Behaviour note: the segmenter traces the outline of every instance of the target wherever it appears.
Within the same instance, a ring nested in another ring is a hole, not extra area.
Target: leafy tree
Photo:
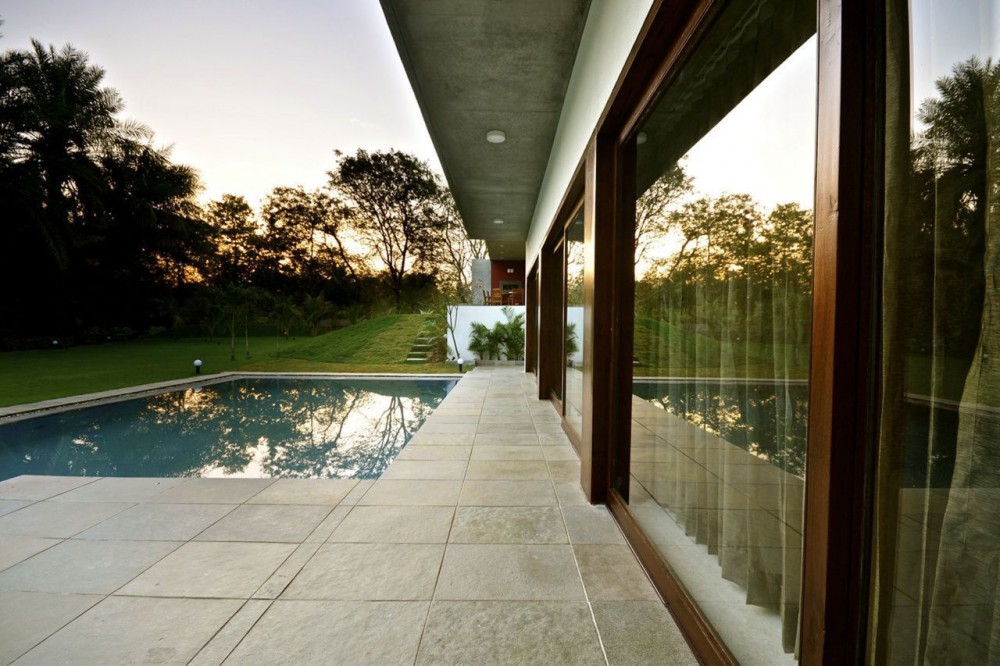
[[[331,186],[344,198],[352,228],[385,267],[389,287],[393,295],[397,313],[401,308],[404,280],[410,273],[429,267],[435,255],[444,221],[437,207],[441,189],[436,178],[427,165],[411,155],[397,151],[370,152],[359,149],[355,155],[349,156],[338,153],[339,161],[335,170],[329,173]]]
[[[636,200],[634,261],[637,266],[649,257],[648,253],[650,249],[660,244],[674,231],[683,231],[677,227],[678,219],[670,215],[672,205],[676,203],[692,189],[692,181],[683,170],[682,166],[678,163],[664,173]]]
[[[441,194],[438,206],[443,222],[439,247],[440,261],[439,265],[443,274],[439,282],[444,281],[451,296],[457,303],[470,302],[472,297],[471,282],[472,260],[477,259],[485,259],[488,255],[485,241],[469,238],[450,191],[445,189]]]
[[[209,202],[206,213],[206,219],[214,230],[218,243],[218,260],[213,277],[218,284],[249,284],[257,267],[260,244],[257,234],[258,227],[254,211],[242,196],[224,194],[219,201]]]

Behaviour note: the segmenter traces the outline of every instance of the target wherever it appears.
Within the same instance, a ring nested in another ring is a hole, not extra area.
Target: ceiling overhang
[[[591,0],[381,0],[384,13],[470,238],[485,239],[492,259],[524,259],[526,239],[549,156]],[[503,130],[507,139],[502,143],[489,143],[485,137],[489,130]]]

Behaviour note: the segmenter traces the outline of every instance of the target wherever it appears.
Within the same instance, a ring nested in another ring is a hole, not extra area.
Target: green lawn
[[[157,339],[60,349],[0,353],[0,407],[161,381],[194,376],[193,360],[203,360],[202,374],[208,375],[233,370],[287,372],[373,372],[436,373],[455,372],[455,366],[448,364],[404,364],[406,356],[425,318],[420,315],[387,315],[317,337],[281,341],[279,358],[274,337],[250,338],[251,359],[246,359],[243,338],[237,339],[236,360],[230,361],[230,340]]]

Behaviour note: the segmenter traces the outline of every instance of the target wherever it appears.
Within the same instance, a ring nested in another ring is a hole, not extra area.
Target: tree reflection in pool
[[[253,379],[229,381],[28,419],[0,426],[0,480],[24,474],[138,477],[186,477],[377,478],[455,384],[456,380],[334,379]]]

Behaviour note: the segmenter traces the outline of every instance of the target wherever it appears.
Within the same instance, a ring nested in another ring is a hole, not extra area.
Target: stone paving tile
[[[47,665],[58,663],[104,664],[128,664],[151,663],[184,664],[197,653],[243,604],[237,600],[211,599],[166,599],[110,597],[95,606],[22,657],[17,663]]]
[[[605,664],[598,636],[593,624],[588,604],[576,602],[472,601],[436,601],[432,603],[416,664]]]
[[[347,496],[345,496],[338,507],[349,506],[355,505],[365,495],[375,482],[375,479],[361,479],[357,483]]]
[[[57,593],[14,591],[0,591],[0,609],[5,609],[0,614],[0,663],[7,665],[103,599],[103,595],[76,595]]]
[[[0,500],[0,516],[13,512],[30,505],[35,502],[32,500]]]
[[[0,482],[0,499],[39,500],[47,499],[78,487],[97,481],[94,477],[73,477],[25,475]]]
[[[662,603],[655,601],[639,601],[611,602],[592,602],[593,611],[610,664],[630,664],[656,666],[664,664],[683,666],[698,663],[669,613]]]
[[[498,445],[494,446],[484,445],[476,445],[471,452],[471,460],[544,460],[543,448],[539,446],[510,446]]]
[[[289,584],[319,549],[322,544],[316,543],[302,543],[295,550],[253,595],[254,599],[275,599],[286,589]]]
[[[0,573],[0,589],[81,594],[110,594],[180,546],[178,542],[150,541],[92,541],[66,540]]]
[[[568,540],[561,513],[558,507],[459,507],[456,513],[453,527],[448,541],[452,543],[534,544],[566,544]]]
[[[542,446],[540,448],[544,456],[544,459],[548,461],[568,461],[579,462],[579,457],[575,450],[570,446]]]
[[[52,498],[53,501],[92,502],[140,502],[145,501],[167,490],[184,482],[184,478],[119,478],[110,477],[99,479],[93,483],[74,489]]]
[[[217,666],[224,661],[270,606],[272,601],[255,599],[246,601],[243,605],[202,649],[188,666]]]
[[[421,426],[420,431],[426,434],[451,434],[476,433],[477,423],[438,423],[426,422]]]
[[[396,458],[396,461],[413,460],[431,461],[440,460],[468,460],[472,451],[473,446],[434,446],[414,445],[411,443],[406,446]]]
[[[571,543],[576,544],[626,544],[621,532],[606,506],[602,505],[587,505],[585,506],[565,506],[562,511]]]
[[[554,482],[574,482],[579,483],[581,476],[581,465],[579,461],[575,460],[570,460],[566,461],[547,461],[548,471]]]
[[[278,568],[295,549],[295,545],[279,543],[256,543],[188,542],[130,582],[117,592],[122,595],[145,596],[230,598],[249,598]]]
[[[597,545],[574,545],[573,548],[588,597],[592,601],[615,601],[638,600],[655,601],[660,598],[638,563],[629,547],[625,545]]]
[[[434,599],[469,600],[585,600],[583,588],[575,566],[573,550],[570,546],[556,545],[477,545],[451,544],[447,547]]]
[[[238,505],[196,504],[163,504],[143,503],[134,506],[77,535],[77,539],[102,540],[151,540],[188,541],[233,510]]]
[[[49,501],[42,501],[0,517],[0,535],[24,535],[57,538],[66,538],[71,537],[134,505],[127,503],[90,502],[86,503],[64,503]]]
[[[535,424],[530,421],[490,422],[480,422],[476,430],[477,434],[536,434]]]
[[[447,543],[454,515],[454,508],[442,506],[356,506],[336,529],[329,538],[329,542],[380,543]]]
[[[412,437],[408,445],[433,446],[437,445],[452,446],[472,446],[476,437],[475,432],[463,433],[439,433],[425,432],[422,428]]]
[[[8,536],[0,536],[0,571],[8,568],[27,559],[32,556],[62,542],[61,538],[57,539],[27,536],[12,535]]]
[[[281,595],[282,599],[367,600],[428,600],[432,597],[445,546],[436,544],[371,544],[341,543],[323,545]]]
[[[475,435],[475,445],[484,445],[493,446],[497,445],[514,446],[518,445],[533,446],[538,446],[540,443],[538,436],[532,433],[481,433]]]
[[[558,502],[551,482],[534,480],[467,480],[461,490],[459,504],[469,506],[556,506]]]
[[[549,471],[545,462],[532,460],[474,460],[469,463],[466,478],[472,480],[544,480],[549,478]]]
[[[462,490],[462,480],[380,480],[374,483],[367,493],[359,500],[358,505],[426,505],[453,506],[457,504],[459,495]]]
[[[326,505],[331,506],[339,504],[358,484],[358,480],[348,479],[279,479],[246,501],[250,504],[283,504],[306,505]]]
[[[332,663],[381,666],[388,664],[412,663],[416,654],[428,606],[427,601],[308,601],[278,600],[273,603],[232,653],[226,663],[242,665],[303,664],[328,664]]]
[[[463,460],[434,460],[430,461],[412,460],[395,460],[379,478],[384,479],[427,479],[450,480],[461,480],[465,478],[467,462]]]
[[[306,538],[305,542],[310,543],[320,543],[325,542],[334,531],[352,510],[353,505],[344,506],[343,504],[334,508],[324,521]]]
[[[161,503],[197,503],[220,504],[237,504],[248,501],[252,497],[275,482],[275,479],[235,479],[191,478],[153,497],[149,501]]]
[[[244,504],[232,511],[203,531],[196,537],[197,541],[281,542],[286,543],[302,543],[333,509],[329,506],[266,505]]]

